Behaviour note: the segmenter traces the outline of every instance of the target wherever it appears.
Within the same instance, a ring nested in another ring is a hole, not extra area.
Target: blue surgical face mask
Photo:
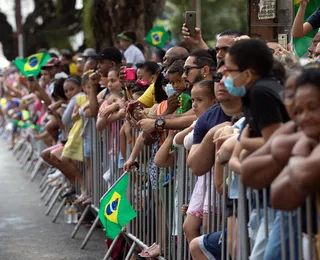
[[[165,90],[166,93],[168,97],[176,93],[176,89],[175,91],[172,85],[172,83],[171,85],[170,83],[166,85]]]
[[[244,85],[237,87],[234,86],[234,79],[231,77],[229,76],[224,79],[224,85],[226,89],[231,95],[241,97],[245,96],[246,92],[246,89]]]

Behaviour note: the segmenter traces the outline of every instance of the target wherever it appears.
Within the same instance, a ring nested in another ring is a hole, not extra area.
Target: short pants
[[[219,260],[221,259],[222,239],[222,231],[218,231],[220,232],[215,232],[211,233],[201,236],[199,242],[199,246],[204,255],[210,260]],[[225,241],[226,239],[227,234],[225,231]]]

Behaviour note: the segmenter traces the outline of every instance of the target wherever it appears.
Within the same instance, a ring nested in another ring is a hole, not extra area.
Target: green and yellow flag
[[[307,53],[308,49],[312,42],[313,37],[314,37],[318,30],[316,30],[301,38],[297,39],[293,38],[295,53],[300,57]],[[318,7],[320,7],[320,0],[310,0],[310,1],[307,6],[305,14],[305,21],[311,16]],[[295,15],[297,14],[300,5],[299,0],[292,0],[294,1]]]
[[[135,211],[129,202],[126,197],[126,192],[129,178],[128,173],[124,173],[119,179],[115,185],[101,198],[100,203],[100,208],[98,213],[100,220],[106,231],[107,238],[113,239],[120,233],[122,228],[129,223],[132,219],[136,217],[137,215]]]
[[[13,61],[13,62],[21,73],[26,77],[30,76],[28,75],[33,75],[34,77],[38,76],[41,70],[41,67],[44,66],[51,57],[49,53],[48,53],[42,52],[44,53],[39,53],[35,54],[23,59],[17,59]]]
[[[165,29],[163,26],[157,26],[159,27],[154,27],[150,30],[145,38],[145,41],[151,45],[152,45],[159,48],[164,48],[168,40],[169,41],[171,39],[170,35]]]

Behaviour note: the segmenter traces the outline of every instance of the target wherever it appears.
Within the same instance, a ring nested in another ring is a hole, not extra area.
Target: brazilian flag
[[[151,45],[152,45],[159,48],[164,48],[168,40],[169,42],[171,38],[169,33],[167,32],[163,26],[157,26],[159,27],[154,27],[150,30],[145,38],[145,41]]]
[[[107,238],[113,239],[120,233],[122,228],[128,224],[131,220],[137,216],[135,211],[129,202],[126,197],[126,192],[128,185],[128,179],[129,181],[128,173],[124,173],[118,180],[114,186],[101,198],[100,203],[100,208],[98,213],[100,220],[106,231]]]
[[[301,38],[297,39],[294,38],[294,47],[296,54],[300,57],[307,53],[308,49],[312,42],[313,37],[314,37],[318,30],[316,30]],[[305,21],[311,16],[318,7],[320,7],[320,0],[310,0],[310,1],[307,6],[305,14]],[[300,5],[299,0],[294,0],[294,6],[295,16],[297,13]]]
[[[30,76],[28,75],[33,75],[34,77],[38,76],[41,70],[41,67],[44,66],[51,57],[49,53],[41,52],[43,53],[40,53],[34,54],[26,58],[22,59],[15,59],[13,62],[21,73],[26,77]]]

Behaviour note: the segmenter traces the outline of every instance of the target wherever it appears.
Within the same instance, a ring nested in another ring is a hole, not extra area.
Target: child
[[[191,242],[193,238],[200,236],[200,229],[202,222],[205,227],[207,221],[207,210],[205,206],[205,199],[204,188],[206,176],[204,175],[199,177],[192,194],[189,206],[183,228],[189,243]],[[191,92],[193,103],[192,108],[198,118],[208,109],[217,103],[214,92],[214,81],[201,81],[194,86]],[[190,150],[193,142],[193,130],[195,123],[195,121],[190,127],[182,131],[175,136],[174,141],[175,146],[180,146],[184,145],[187,150]],[[169,153],[168,147],[171,149],[171,147],[163,145],[159,150],[155,159],[158,166],[164,165],[167,167],[173,167],[174,158],[173,160],[174,153]],[[171,134],[171,142],[174,140]],[[208,180],[208,173],[207,178]]]
[[[52,161],[57,165],[59,165],[59,170],[69,179],[72,186],[64,195],[65,196],[71,195],[75,193],[75,177],[79,182],[82,188],[83,184],[82,176],[80,171],[72,160],[83,161],[82,139],[80,136],[82,121],[77,119],[74,109],[76,105],[80,106],[87,101],[87,96],[82,93],[81,77],[73,75],[75,76],[70,76],[65,80],[64,87],[66,97],[70,100],[62,118],[62,121],[64,125],[64,130],[71,124],[73,119],[76,120],[72,128],[69,133],[67,142],[64,147],[60,147],[55,150],[51,152]],[[60,153],[62,150],[62,156],[60,159]]]
[[[122,85],[119,79],[118,75],[118,71],[114,69],[113,69],[109,71],[108,76],[108,85],[109,93],[106,97],[104,101],[100,106],[97,121],[97,125],[96,123],[97,130],[101,132],[110,122],[109,120],[109,116],[124,107],[124,101],[121,94],[122,90]]]

